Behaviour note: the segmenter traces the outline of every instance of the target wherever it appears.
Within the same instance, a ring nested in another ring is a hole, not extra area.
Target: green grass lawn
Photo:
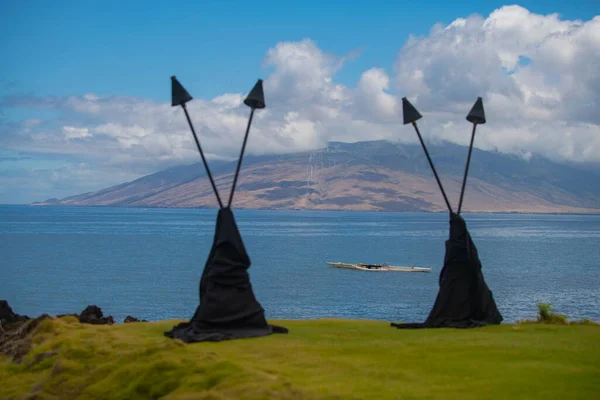
[[[171,328],[177,321],[167,321],[104,326],[82,325],[73,317],[44,321],[33,336],[34,348],[19,365],[0,357],[0,398],[73,399],[345,399],[461,399],[515,398],[524,399],[593,399],[600,394],[600,327],[581,325],[549,325],[537,324],[505,325],[466,330],[446,329],[416,330],[397,330],[385,322],[341,320],[272,321],[290,329],[290,334],[215,343],[184,344],[164,337],[163,332]]]

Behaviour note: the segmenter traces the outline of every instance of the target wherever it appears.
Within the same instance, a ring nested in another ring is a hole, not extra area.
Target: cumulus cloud
[[[481,148],[494,148],[509,152],[536,152],[557,160],[599,161],[600,115],[597,111],[600,104],[600,16],[586,22],[561,20],[558,14],[538,15],[518,6],[506,6],[495,11],[486,18],[476,15],[456,20],[447,26],[435,26],[426,37],[411,37],[399,53],[395,66],[397,89],[415,101],[419,109],[432,115],[437,136],[450,140],[464,143],[465,139],[459,140],[460,132],[455,129],[456,124],[443,128],[461,109],[463,113],[477,96],[483,96],[490,124],[478,144]]]
[[[247,151],[251,154],[285,153],[320,148],[332,140],[349,141],[382,139],[415,142],[414,133],[401,125],[401,97],[407,96],[425,117],[420,128],[428,140],[444,140],[467,145],[469,138],[469,126],[464,117],[478,96],[483,97],[488,121],[479,131],[476,147],[529,156],[539,154],[558,160],[600,162],[600,15],[588,21],[568,21],[556,14],[538,15],[518,6],[505,6],[485,17],[476,15],[460,18],[445,26],[436,24],[427,35],[409,38],[400,48],[391,75],[378,65],[363,72],[355,87],[339,84],[335,78],[347,59],[358,55],[341,56],[325,52],[312,40],[278,43],[266,52],[263,64],[271,70],[264,82],[267,108],[256,112]],[[133,97],[103,97],[90,93],[81,96],[55,97],[12,96],[0,100],[0,108],[25,108],[57,111],[56,119],[27,119],[18,124],[6,121],[1,126],[5,149],[67,154],[89,162],[88,168],[117,168],[146,173],[177,164],[198,161],[197,151],[181,109],[150,100]],[[238,155],[250,110],[242,103],[246,93],[224,93],[212,99],[196,98],[187,105],[202,145],[210,158],[229,159]]]

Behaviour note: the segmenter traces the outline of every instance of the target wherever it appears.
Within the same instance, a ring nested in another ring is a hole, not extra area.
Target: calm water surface
[[[197,305],[199,278],[212,242],[217,210],[100,208],[0,206],[0,299],[6,299],[17,313],[31,315],[78,312],[90,304],[96,304],[120,321],[128,314],[152,320],[191,317]],[[435,299],[448,231],[447,214],[283,211],[236,210],[235,215],[252,263],[250,273],[256,296],[266,311],[267,317],[287,319],[333,317],[418,321],[425,319]],[[600,215],[546,215],[466,214],[467,224],[480,253],[485,278],[507,323],[535,315],[537,301],[551,302],[556,310],[574,318],[586,317],[600,320]],[[433,268],[432,273],[371,273],[330,268],[326,261],[387,263],[395,265],[419,265]]]

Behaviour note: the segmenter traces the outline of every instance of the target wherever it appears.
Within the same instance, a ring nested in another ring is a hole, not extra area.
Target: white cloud
[[[494,11],[486,18],[476,15],[459,18],[446,26],[435,25],[427,36],[409,38],[400,49],[391,75],[377,66],[362,73],[355,89],[335,82],[335,76],[348,58],[324,52],[311,40],[278,43],[266,52],[264,62],[272,71],[264,80],[267,109],[256,111],[247,150],[249,154],[283,153],[319,148],[331,140],[348,141],[385,139],[415,142],[414,132],[401,124],[400,98],[407,96],[425,117],[419,124],[428,140],[442,139],[461,144],[468,144],[470,127],[464,117],[478,96],[484,97],[488,123],[479,129],[475,146],[526,156],[536,153],[558,160],[600,161],[600,15],[589,21],[567,21],[556,14],[538,15],[518,6],[506,6]],[[5,141],[6,148],[75,155],[86,160],[93,158],[97,168],[135,168],[141,172],[150,172],[166,166],[199,160],[194,142],[181,109],[150,100],[131,97],[103,97],[90,93],[62,98],[25,98],[3,99],[16,107],[68,110],[58,121],[24,120]],[[250,110],[242,103],[246,93],[226,93],[210,100],[195,98],[187,106],[205,152],[213,158],[237,157]]]
[[[86,138],[91,136],[89,132],[88,128],[80,128],[69,126],[63,126],[62,129],[65,139],[69,140],[70,139],[75,139]]]
[[[512,153],[536,152],[557,160],[600,161],[600,115],[597,111],[600,105],[600,16],[586,22],[561,20],[557,14],[538,15],[518,6],[507,6],[494,11],[486,20],[477,15],[455,21],[444,28],[437,27],[426,37],[412,37],[399,53],[395,66],[397,90],[406,94],[424,114],[429,113],[432,117],[428,122],[440,136],[461,143],[466,141],[458,139],[459,132],[449,132],[439,129],[446,121],[454,119],[448,113],[466,113],[477,95],[484,98],[488,120],[485,134],[475,144],[483,148],[493,148]],[[457,123],[463,116],[456,116]]]
[[[396,122],[400,122],[400,112],[399,103],[396,97],[388,93],[390,86],[390,78],[383,69],[373,68],[362,74],[358,84],[358,88],[355,94],[355,102],[358,107],[358,112],[364,111],[373,121]]]

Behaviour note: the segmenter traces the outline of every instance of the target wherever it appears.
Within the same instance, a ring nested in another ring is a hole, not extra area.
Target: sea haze
[[[191,317],[198,303],[198,282],[213,238],[216,210],[77,207],[0,206],[0,299],[7,299],[16,313],[31,315],[80,312],[86,305],[95,304],[120,322],[127,314],[150,320]],[[333,317],[372,319],[391,321],[423,321],[435,300],[448,230],[447,213],[412,213],[236,210],[235,215],[252,263],[249,271],[256,296],[270,318],[288,319]],[[557,311],[574,318],[600,319],[600,215],[465,214],[465,218],[480,253],[484,275],[506,322],[535,317],[537,301],[551,302]],[[394,265],[419,265],[433,268],[432,273],[390,273],[341,270],[327,266],[324,261],[387,263]]]

